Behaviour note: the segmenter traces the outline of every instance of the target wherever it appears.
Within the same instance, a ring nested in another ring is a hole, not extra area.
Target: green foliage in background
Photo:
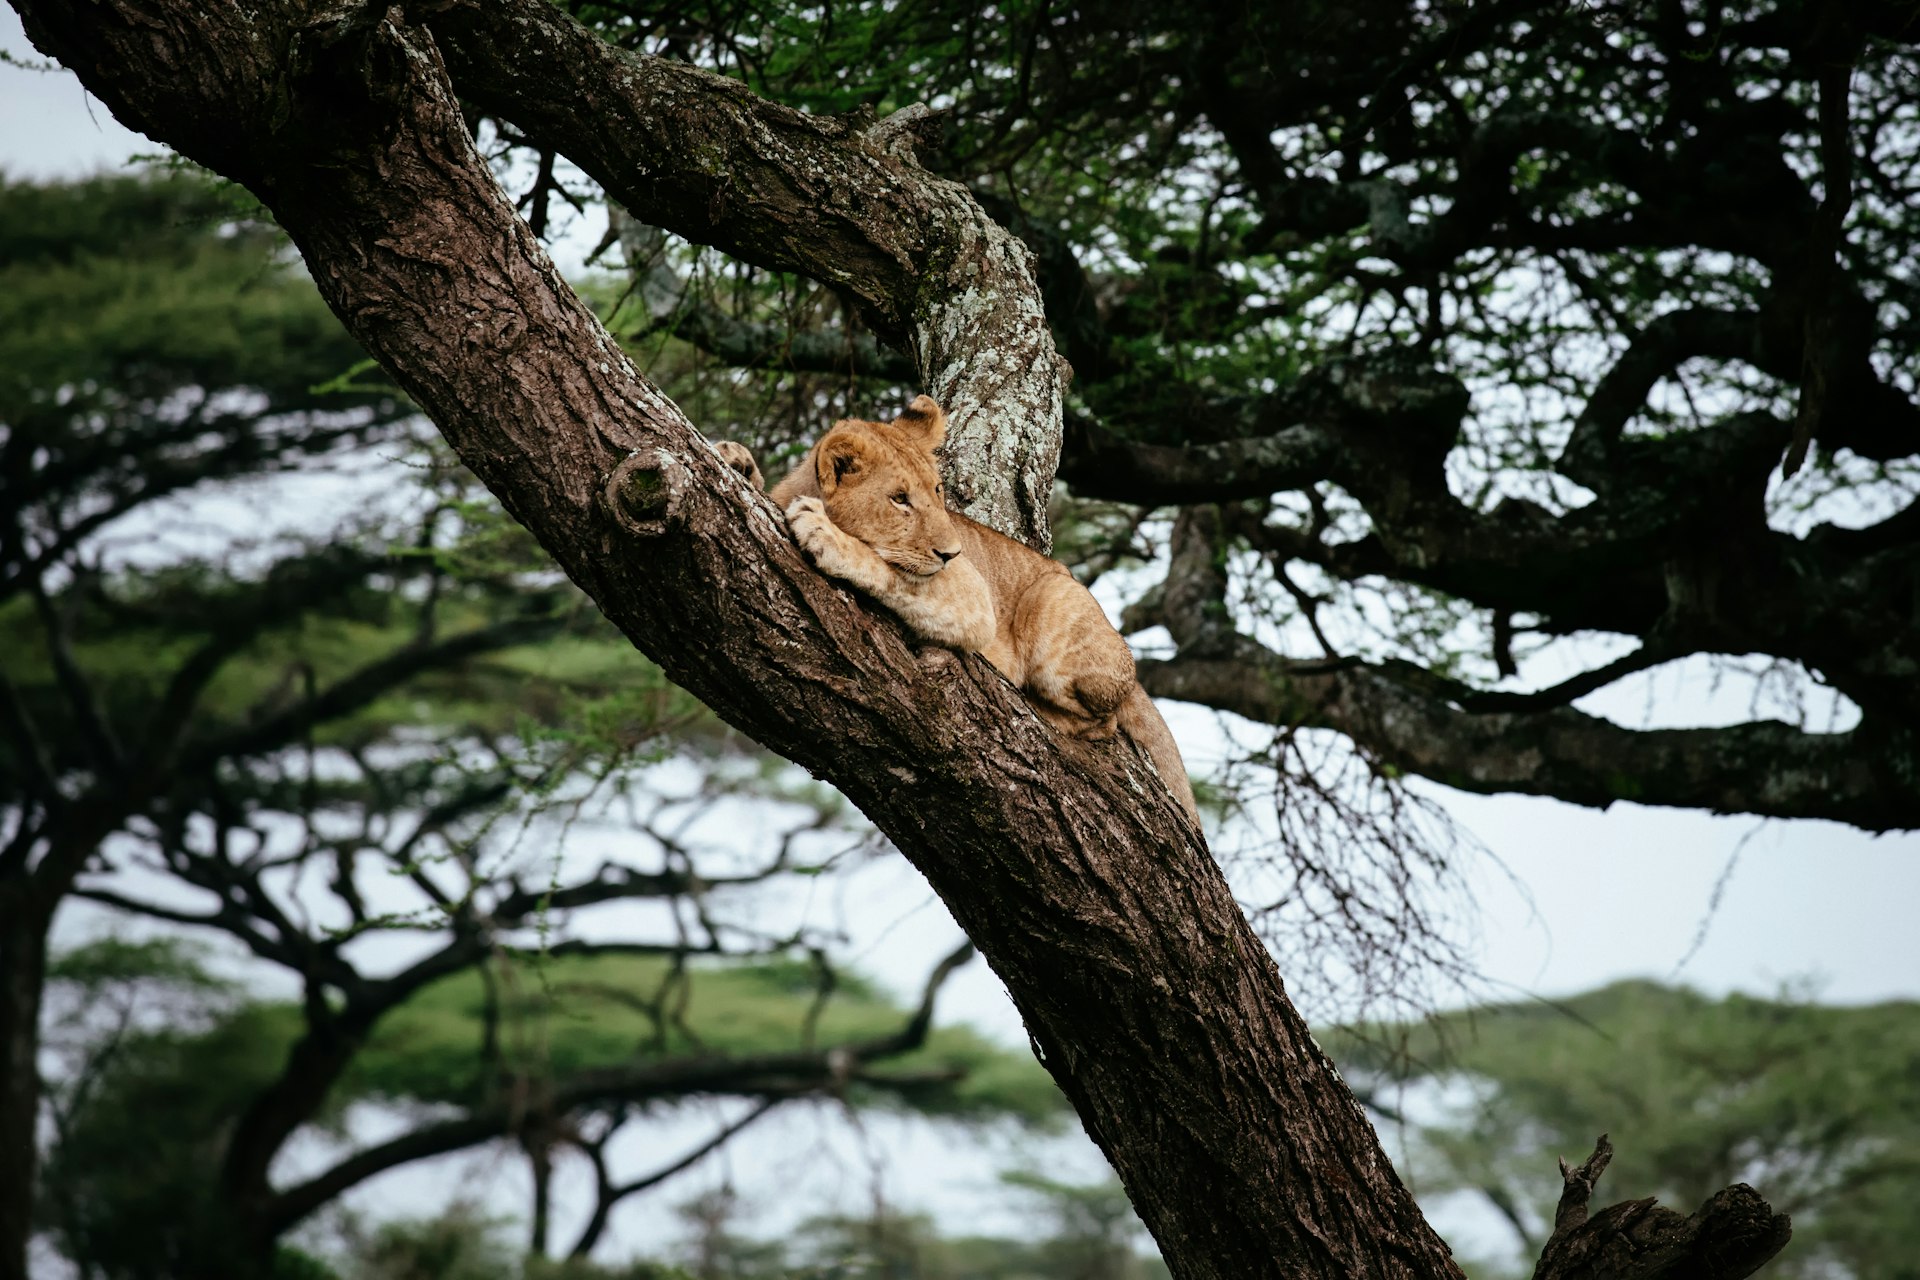
[[[612,629],[585,618],[583,631],[511,647],[424,672],[409,683],[317,725],[307,741],[319,747],[366,748],[401,735],[494,739],[562,727],[596,728],[610,741],[635,741],[664,727],[696,728],[703,711]],[[421,634],[421,606],[377,576],[266,631],[222,665],[197,701],[194,727],[209,736],[236,731],[360,670],[372,657],[402,650]],[[206,641],[227,600],[244,589],[199,566],[178,566],[169,571],[125,576],[103,587],[112,602],[73,610],[69,651],[91,676],[104,713],[117,722],[138,723],[156,710],[178,668]],[[0,646],[8,655],[8,674],[42,724],[58,729],[61,692],[43,628],[30,600],[0,605]],[[502,603],[477,597],[438,601],[436,622],[448,635],[474,630],[500,619]]]
[[[349,1076],[353,1093],[396,1100],[469,1102],[488,1085],[478,1053],[489,1017],[497,1018],[501,1053],[497,1069],[534,1079],[562,1079],[586,1072],[678,1057],[747,1056],[882,1037],[898,1031],[909,1015],[871,983],[854,974],[836,974],[830,994],[820,1000],[819,973],[805,961],[687,962],[683,968],[656,956],[543,957],[534,955],[447,978],[422,992],[382,1022]],[[1062,1099],[1031,1055],[1007,1052],[960,1026],[933,1029],[924,1047],[876,1069],[887,1076],[949,1071],[958,1078],[880,1095],[855,1087],[853,1095],[867,1102],[906,1102],[923,1114],[972,1119],[1016,1118],[1042,1124],[1061,1118]]]
[[[1920,1004],[1906,1001],[1859,1007],[1822,1006],[1803,999],[1712,998],[1684,989],[1633,980],[1562,1001],[1502,1004],[1412,1025],[1372,1026],[1323,1038],[1361,1094],[1390,1109],[1405,1108],[1416,1155],[1409,1179],[1421,1195],[1472,1192],[1512,1217],[1530,1259],[1547,1233],[1560,1186],[1555,1159],[1585,1159],[1599,1133],[1608,1132],[1616,1150],[1594,1204],[1652,1196],[1686,1214],[1727,1184],[1746,1181],[1794,1221],[1794,1246],[1758,1274],[1798,1280],[1835,1275],[1888,1280],[1920,1276],[1920,1221],[1904,1209],[1920,1192]],[[1425,1121],[1433,1107],[1395,1088],[1402,1085],[1440,1085],[1441,1118]]]
[[[41,1170],[37,1219],[65,1256],[126,1280],[165,1280],[193,1266],[194,1242],[218,1220],[213,1184],[221,1136],[233,1117],[236,1100],[271,1074],[273,1047],[250,1034],[262,1027],[230,983],[209,970],[204,952],[178,939],[126,940],[108,937],[65,952],[50,963],[44,1047],[60,1064],[48,1079],[54,1141]]]
[[[126,740],[152,730],[174,679],[209,644],[230,649],[174,715],[193,722],[164,728],[205,740],[246,728],[407,647],[522,618],[560,617],[546,638],[428,667],[409,682],[322,717],[302,739],[306,746],[363,748],[398,737],[493,739],[566,727],[575,745],[619,753],[668,728],[694,728],[705,714],[598,617],[525,533],[431,438],[400,394],[365,376],[366,357],[327,309],[282,235],[223,183],[180,168],[62,184],[0,183],[0,461],[8,472],[9,518],[0,522],[0,654],[55,769],[90,767],[83,725],[52,662],[62,645],[109,729]],[[298,470],[349,477],[282,494],[260,487],[267,477]],[[256,609],[272,615],[237,647],[222,636]],[[20,774],[6,763],[16,741],[0,742],[0,774]]]
[[[397,399],[389,390],[344,397],[315,390],[365,357],[326,308],[276,227],[237,213],[229,191],[193,173],[108,176],[67,184],[37,184],[0,178],[0,294],[9,300],[0,330],[0,416],[14,431],[39,431],[45,423],[71,424],[84,411],[149,412],[172,396],[214,396],[225,389],[247,388],[280,412],[365,408]],[[104,448],[123,441],[137,423],[127,416],[82,437]]]

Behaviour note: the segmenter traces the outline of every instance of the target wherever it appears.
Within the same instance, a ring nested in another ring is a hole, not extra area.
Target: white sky
[[[1542,799],[1466,796],[1435,791],[1505,867],[1480,866],[1480,965],[1496,993],[1564,995],[1629,975],[1669,979],[1695,944],[1717,883],[1741,850],[1703,939],[1677,976],[1709,992],[1775,993],[1784,983],[1810,980],[1825,999],[1847,1003],[1920,996],[1920,932],[1913,915],[1920,898],[1920,834],[1872,836],[1828,822],[1769,822],[1619,805],[1604,814]],[[937,1207],[952,1229],[973,1229],[991,1188],[992,1157],[956,1157],[956,1147],[922,1124],[878,1125],[865,1138],[814,1116],[794,1118],[669,1189],[672,1200],[723,1174],[784,1199],[801,1151],[831,1148],[830,1173],[809,1183],[857,1207],[869,1194],[869,1142],[890,1155],[886,1185],[896,1201]],[[35,73],[0,64],[0,170],[15,178],[54,178],[117,167],[129,155],[159,148],[122,127],[66,73]],[[945,913],[909,868],[895,862],[862,897],[860,934],[875,969],[910,990],[959,937]],[[377,1184],[381,1203],[428,1204],[458,1187],[517,1182],[517,1163],[477,1157],[427,1166]],[[1019,1023],[996,980],[978,963],[957,975],[942,1006],[943,1017],[969,1020],[1013,1045],[1025,1045]],[[1653,686],[1663,724],[1709,713],[1707,678],[1680,672]],[[1169,718],[1198,772],[1219,736],[1210,714],[1169,706]],[[622,1238],[630,1247],[656,1248],[669,1223],[658,1208],[640,1207],[623,1218]],[[0,5],[0,49],[35,58],[12,11]],[[702,1122],[690,1121],[652,1139],[666,1153],[704,1132]],[[1085,1146],[1055,1147],[1043,1158],[1089,1168]],[[79,914],[68,916],[68,930],[88,928]],[[1645,701],[1645,686],[1636,686],[1627,702]]]
[[[64,72],[39,73],[13,65],[0,65],[0,169],[13,179],[69,177],[118,166],[131,154],[157,152],[160,147],[121,125],[104,106],[89,96],[72,75]],[[0,7],[0,50],[36,65],[45,61],[24,37],[18,16],[10,8]]]

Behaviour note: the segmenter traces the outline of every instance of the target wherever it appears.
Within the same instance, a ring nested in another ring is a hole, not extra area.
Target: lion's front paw
[[[763,488],[763,478],[751,451],[737,442],[731,441],[714,442],[714,448],[723,462],[738,473],[757,489]]]
[[[804,496],[795,499],[787,508],[786,517],[797,543],[808,554],[817,560],[832,547],[838,531],[832,523],[820,497]]]

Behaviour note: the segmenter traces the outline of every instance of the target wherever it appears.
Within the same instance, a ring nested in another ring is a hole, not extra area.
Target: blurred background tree
[[[1475,1277],[1527,1276],[1552,1225],[1555,1189],[1539,1176],[1560,1155],[1576,1161],[1592,1146],[1599,1120],[1631,1135],[1607,1170],[1611,1198],[1657,1197],[1666,1204],[1692,1206],[1734,1181],[1763,1188],[1771,1205],[1793,1217],[1794,1245],[1756,1274],[1767,1277],[1909,1277],[1920,1274],[1920,1225],[1898,1208],[1920,1192],[1920,1082],[1912,1068],[1920,1049],[1920,1005],[1906,1001],[1860,1007],[1824,1007],[1800,996],[1710,998],[1686,989],[1633,980],[1563,1000],[1494,1004],[1410,1024],[1368,1024],[1329,1035],[1328,1044],[1361,1097],[1410,1137],[1413,1154],[1407,1173],[1423,1197],[1469,1194],[1501,1217],[1513,1234],[1512,1262],[1475,1267]]]
[[[591,1255],[619,1203],[670,1178],[784,1102],[817,1096],[853,1108],[903,1109],[972,1124],[1004,1119],[1047,1128],[1061,1117],[1061,1100],[1036,1065],[958,1029],[927,1032],[853,974],[837,974],[830,997],[815,966],[780,960],[677,965],[686,959],[628,953],[505,960],[443,979],[388,1013],[303,1126],[307,1141],[327,1147],[319,1174],[270,1193],[311,1215],[359,1182],[405,1162],[494,1139],[513,1143],[534,1166],[533,1196],[517,1247],[500,1252],[490,1242],[503,1226],[459,1210],[412,1248],[470,1238],[475,1259],[444,1266],[511,1265]],[[211,973],[203,956],[176,939],[137,943],[103,940],[61,955],[50,970],[48,1043],[60,1062],[48,1089],[54,1136],[41,1180],[39,1222],[62,1253],[89,1276],[154,1280],[196,1274],[237,1223],[223,1166],[251,1109],[278,1085],[304,1020],[297,1004],[261,1000]],[[694,1099],[739,1099],[708,1141],[629,1178],[610,1165],[609,1148],[617,1134]],[[567,1155],[591,1162],[599,1192],[585,1223],[568,1241],[553,1240],[547,1175]],[[384,1226],[347,1219],[349,1249],[389,1257],[400,1239]],[[400,1135],[378,1144],[358,1140],[369,1118]],[[283,1248],[282,1267],[297,1269],[301,1255]]]
[[[771,926],[752,897],[783,879],[810,882],[872,852],[872,835],[838,800],[794,779],[669,686],[552,569],[517,526],[423,435],[400,396],[360,381],[365,366],[274,233],[227,188],[178,172],[56,186],[0,185],[0,279],[20,304],[0,322],[4,475],[0,789],[0,943],[6,950],[4,1105],[31,1155],[36,1112],[54,1121],[44,1176],[8,1181],[4,1197],[87,1275],[194,1275],[291,1228],[368,1178],[412,1161],[488,1142],[512,1143],[531,1166],[528,1254],[592,1251],[617,1204],[691,1164],[780,1103],[809,1096],[957,1118],[1050,1124],[1060,1103],[1037,1066],[960,1032],[930,1030],[935,993],[969,949],[933,970],[917,1008],[899,1009],[833,957],[827,931]],[[658,1169],[622,1170],[608,1154],[615,1133],[692,1097],[741,1100],[710,1141]],[[77,899],[162,926],[155,942],[105,939],[47,961],[55,910]],[[599,1199],[576,1241],[553,1239],[548,1191],[556,1156],[590,1163]],[[280,1173],[290,1143],[319,1141],[329,1154],[308,1177]],[[176,942],[180,930],[229,943],[220,967]],[[388,1120],[382,1141],[360,1141],[355,1117],[371,1105]],[[651,904],[610,928],[605,906]],[[35,1059],[55,1063],[43,1099]],[[766,839],[742,837],[743,808]]]
[[[1920,1030],[1920,1005],[1827,1008],[1798,999],[1706,998],[1684,989],[1633,981],[1560,1001],[1486,1006],[1421,1022],[1361,1026],[1329,1033],[1328,1044],[1369,1106],[1411,1143],[1407,1170],[1424,1200],[1464,1195],[1481,1201],[1509,1227],[1512,1247],[1467,1250],[1475,1280],[1526,1275],[1552,1220],[1540,1173],[1559,1154],[1587,1147],[1594,1116],[1615,1116],[1635,1138],[1609,1171],[1618,1195],[1690,1204],[1733,1180],[1756,1182],[1795,1219],[1796,1247],[1757,1274],[1767,1277],[1908,1277],[1916,1251],[1907,1204],[1920,1172],[1910,1153],[1920,1109],[1910,1068]],[[700,1280],[767,1280],[781,1276],[863,1276],[910,1280],[1150,1280],[1167,1272],[1149,1252],[1118,1184],[1077,1185],[1032,1173],[1012,1173],[1032,1227],[1022,1238],[949,1235],[930,1218],[880,1205],[869,1214],[816,1217],[778,1238],[755,1231],[755,1207],[724,1187],[688,1198],[678,1210],[687,1235],[678,1249],[616,1264],[528,1256],[521,1243],[524,1226],[458,1203],[439,1218],[349,1220],[330,1266],[343,1275],[375,1277],[696,1277]],[[173,1275],[152,1249],[176,1237],[181,1195],[206,1181],[190,1137],[218,1124],[203,1109],[228,1090],[208,1068],[258,1053],[241,1047],[240,1020],[203,1024],[192,1070],[177,1071],[180,1038],[124,1049],[125,1030],[87,1041],[95,1056],[110,1048],[126,1066],[71,1074],[100,1097],[79,1131],[64,1118],[46,1193],[129,1216],[92,1220],[102,1252],[72,1248],[102,1275]],[[175,949],[101,945],[67,957],[58,979],[110,997],[137,982],[174,993],[169,1026],[186,1025],[192,1001],[232,997]],[[411,1058],[422,1011],[404,1010],[381,1038],[410,1052],[399,1062],[377,1041],[366,1057],[362,1088],[399,1098],[412,1081],[459,1077]],[[148,1259],[149,1271],[120,1270],[109,1226],[145,1232],[119,1236],[119,1249]],[[127,1160],[126,1138],[136,1132],[155,1140],[147,1163]],[[732,996],[699,1001],[725,1022],[735,1011]],[[777,970],[736,971],[757,986]]]

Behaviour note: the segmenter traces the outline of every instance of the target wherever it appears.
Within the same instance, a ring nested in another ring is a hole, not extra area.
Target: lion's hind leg
[[[1063,573],[1044,577],[1023,595],[1015,625],[1015,640],[1024,655],[1024,687],[1039,714],[1060,731],[1095,740],[1113,735],[1118,714],[1137,683],[1132,654],[1090,594],[1069,576]]]

